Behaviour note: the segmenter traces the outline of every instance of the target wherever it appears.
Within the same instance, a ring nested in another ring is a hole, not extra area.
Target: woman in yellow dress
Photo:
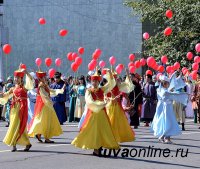
[[[125,93],[130,93],[133,89],[134,91],[134,86],[131,80],[130,81],[130,76],[128,70],[126,70],[126,78],[125,82],[120,82],[117,78],[117,72],[116,74],[113,70],[113,76],[115,77],[116,81],[116,86],[107,94],[107,98],[109,101],[106,107],[107,109],[107,113],[109,117],[114,134],[115,138],[116,138],[117,142],[129,142],[134,141],[135,137],[135,136],[134,132],[129,124],[129,123],[124,110],[122,106],[121,99],[120,97],[122,92]]]
[[[105,110],[106,103],[104,100],[104,94],[108,93],[115,85],[115,82],[110,70],[107,74],[108,78],[108,83],[103,87],[99,88],[99,84],[101,80],[101,76],[98,75],[97,72],[92,76],[91,75],[92,88],[88,89],[87,89],[85,97],[86,101],[87,109],[87,114],[84,120],[83,124],[77,137],[73,140],[71,144],[77,147],[84,149],[94,149],[93,155],[100,155],[98,150],[102,147],[110,149],[118,149],[119,147],[118,143],[116,141],[110,124],[109,119],[106,113],[106,108]]]
[[[1,99],[0,97],[0,104],[5,104],[12,97],[12,101],[10,113],[10,125],[3,141],[6,145],[13,146],[12,152],[16,151],[17,150],[16,145],[22,145],[27,147],[23,150],[28,152],[32,145],[31,146],[27,132],[27,127],[28,113],[27,94],[27,90],[30,90],[34,88],[32,77],[30,75],[25,69],[21,69],[14,72],[14,76],[15,86],[11,88],[8,92],[4,93],[3,94]],[[24,86],[23,79],[25,73],[26,75],[26,82]]]
[[[35,135],[39,142],[43,142],[41,139],[41,135],[43,135],[45,139],[45,143],[54,143],[54,141],[49,140],[54,136],[58,136],[62,134],[63,133],[57,116],[52,103],[50,96],[55,96],[59,94],[64,92],[65,84],[62,89],[50,89],[46,81],[46,73],[44,72],[36,72],[37,77],[39,81],[39,83],[36,100],[33,119],[31,121],[28,127],[28,135],[33,138]]]

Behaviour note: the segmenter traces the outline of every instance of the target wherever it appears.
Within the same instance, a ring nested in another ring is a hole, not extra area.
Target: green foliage
[[[195,46],[200,40],[200,0],[156,0],[158,1],[152,0],[126,0],[124,5],[131,7],[134,15],[140,15],[142,23],[147,20],[156,25],[155,35],[150,35],[151,37],[146,41],[144,41],[144,55],[149,56],[154,56],[158,61],[162,55],[167,55],[170,64],[175,63],[173,62],[179,61],[182,66],[188,66],[189,62],[186,57],[187,52],[191,51],[196,55],[199,53],[195,53]],[[171,27],[173,31],[170,37],[164,36],[164,31],[166,27]],[[172,10],[174,15],[170,20],[165,16],[165,12],[169,9]]]

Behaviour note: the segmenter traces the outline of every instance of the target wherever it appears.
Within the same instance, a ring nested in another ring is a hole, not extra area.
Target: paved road
[[[121,144],[121,148],[119,151],[111,152],[111,157],[96,157],[92,155],[92,150],[84,150],[73,147],[70,143],[77,134],[78,132],[77,125],[76,123],[72,123],[62,126],[64,134],[59,137],[52,139],[57,143],[49,144],[38,143],[36,139],[30,139],[33,146],[30,152],[23,152],[21,147],[17,148],[22,150],[14,153],[10,152],[11,147],[6,146],[2,142],[6,132],[5,123],[1,121],[0,124],[0,169],[67,169],[65,168],[74,169],[119,169],[154,169],[152,168],[160,169],[170,169],[174,168],[181,169],[186,168],[190,169],[195,168],[200,168],[200,129],[198,129],[198,125],[192,123],[192,121],[188,118],[186,126],[187,131],[183,132],[181,136],[172,138],[174,143],[171,145],[160,143],[153,136],[149,129],[141,126],[139,129],[135,130],[136,134],[136,139],[134,142]],[[102,153],[105,151],[106,155],[110,153],[106,150],[103,150]]]

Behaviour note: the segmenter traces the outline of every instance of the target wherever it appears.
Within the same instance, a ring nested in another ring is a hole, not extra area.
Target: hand
[[[64,91],[66,88],[66,84],[64,84],[62,88],[63,88]]]

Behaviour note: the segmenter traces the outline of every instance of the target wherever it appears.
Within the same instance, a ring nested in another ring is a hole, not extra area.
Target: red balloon
[[[21,64],[20,67],[21,69],[25,69],[26,71],[26,65],[25,64]]]
[[[193,63],[192,66],[193,71],[194,70],[198,70],[199,68],[199,67],[198,63]]]
[[[80,57],[76,57],[75,62],[79,67],[82,63],[82,58]]]
[[[158,71],[158,67],[160,67],[156,64],[155,64],[151,67],[155,70]]]
[[[74,52],[73,54],[72,52],[72,59],[75,60],[76,58],[77,56],[78,58],[78,54]]]
[[[148,57],[147,60],[147,64],[149,67],[153,67],[156,63],[155,59],[152,57]]]
[[[67,54],[67,58],[69,61],[73,61],[73,57],[72,54],[74,53],[70,52]]]
[[[44,18],[40,18],[39,21],[40,24],[42,25],[46,24],[46,20]]]
[[[72,71],[76,72],[77,71],[79,66],[78,65],[76,62],[73,62],[71,65],[71,67]]]
[[[184,67],[181,69],[183,73],[184,70],[189,70],[185,67]]]
[[[135,61],[135,67],[138,68],[140,67],[140,61],[138,60],[139,61]]]
[[[68,34],[68,30],[64,29],[62,29],[59,31],[59,35],[62,36],[66,36]]]
[[[163,71],[164,73],[164,66],[160,65],[159,67],[158,65],[158,71],[162,73]]]
[[[130,62],[128,65],[128,67],[129,69],[132,65],[134,67],[135,66],[134,62]]]
[[[99,59],[100,56],[102,52],[100,49],[96,49],[93,54],[92,57],[92,58],[96,60]]]
[[[131,73],[135,73],[136,68],[134,66],[130,66],[129,69],[130,74]]]
[[[194,81],[195,80],[197,79],[197,71],[193,71],[190,73],[190,75]]]
[[[175,62],[174,65],[175,70],[178,70],[180,67],[180,63],[179,62]]]
[[[171,66],[167,66],[166,69],[167,73],[172,73],[173,69]]]
[[[106,64],[102,59],[99,63],[99,66],[102,68],[104,68]]]
[[[122,64],[117,65],[122,69],[124,69],[124,65]]]
[[[151,70],[147,70],[146,73],[146,75],[153,75],[153,74]]]
[[[148,40],[150,36],[149,33],[145,32],[143,35],[143,38],[146,40]]]
[[[93,70],[95,69],[95,65],[90,62],[88,65],[88,69],[92,71]]]
[[[50,78],[53,78],[55,74],[56,70],[52,68],[50,69],[49,69],[48,73]]]
[[[167,27],[164,31],[164,35],[166,36],[170,36],[172,32],[172,29],[169,27]]]
[[[113,65],[116,63],[116,58],[113,56],[112,55],[109,59],[110,64]]]
[[[91,62],[93,66],[94,65],[95,68],[97,66],[97,62],[94,58],[93,60],[91,60],[90,64]]]
[[[123,70],[121,66],[120,68],[120,65],[118,65],[115,70],[116,70],[117,74],[121,74],[122,70]]]
[[[145,66],[146,62],[147,61],[143,58],[139,60],[141,61],[140,62],[142,66]]]
[[[192,52],[188,52],[187,54],[187,58],[188,60],[192,60],[193,56],[193,53]]]
[[[161,62],[164,64],[166,64],[168,61],[167,55],[166,57],[165,55],[161,57]]]
[[[200,53],[200,43],[196,44],[195,48],[196,52]]]
[[[37,58],[35,61],[36,65],[39,67],[42,63],[42,59],[41,58]]]
[[[130,54],[129,57],[130,61],[134,61],[135,57],[135,55],[134,54]]]
[[[199,56],[195,56],[194,58],[194,62],[199,63],[200,61],[200,57]]]
[[[189,72],[187,68],[184,70],[183,71],[183,75],[189,74]]]
[[[84,50],[86,50],[82,47],[81,46],[78,50],[79,54],[83,55],[84,54]]]
[[[171,10],[167,10],[166,13],[166,17],[170,19],[171,18],[173,17],[173,12]]]
[[[96,49],[95,52],[100,58],[101,53],[102,53],[101,49]]]
[[[11,45],[9,44],[5,44],[3,47],[3,52],[6,54],[10,54],[10,53],[12,49]]]
[[[61,66],[62,61],[60,60],[62,59],[58,58],[55,60],[55,63],[57,67]]]
[[[50,67],[52,63],[52,59],[50,58],[46,58],[45,61],[46,66],[49,67]]]

